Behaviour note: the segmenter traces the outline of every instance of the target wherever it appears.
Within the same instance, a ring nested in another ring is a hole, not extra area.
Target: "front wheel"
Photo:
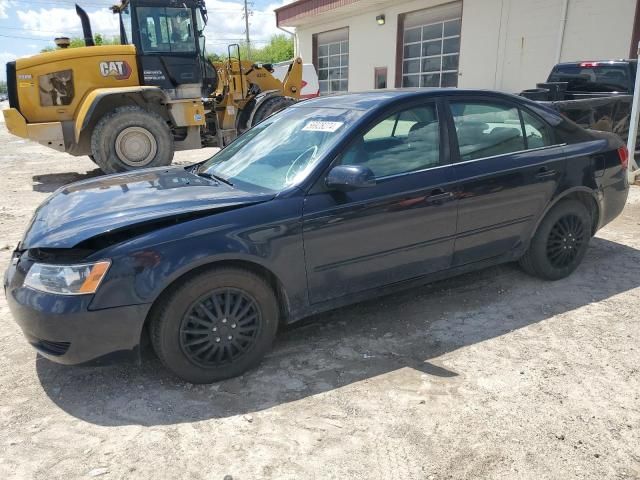
[[[181,378],[192,383],[209,383],[236,376],[257,365],[270,348],[276,333],[278,324],[278,309],[276,299],[272,289],[262,278],[250,271],[231,268],[218,268],[203,272],[179,284],[153,312],[150,325],[152,343],[156,353],[165,366]]]
[[[520,264],[527,273],[549,280],[558,280],[571,274],[580,264],[587,250],[592,230],[592,218],[586,207],[580,202],[573,200],[566,200],[560,202],[549,211],[539,226],[532,240],[528,250],[520,260]]]
[[[164,119],[156,113],[134,106],[127,106],[118,108],[101,118],[94,130],[91,137],[91,146],[93,161],[106,173],[115,173],[143,168],[167,166],[171,164],[174,152],[173,138],[169,127]]]

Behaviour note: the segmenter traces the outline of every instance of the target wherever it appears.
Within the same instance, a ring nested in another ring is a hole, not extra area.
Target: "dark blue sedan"
[[[377,92],[328,97],[302,102],[263,121],[206,162],[188,167],[158,168],[82,181],[62,188],[41,204],[14,255],[4,283],[11,310],[29,342],[44,356],[59,363],[76,364],[121,351],[135,351],[146,331],[163,364],[184,379],[195,383],[210,382],[240,374],[258,363],[269,349],[280,324],[381,294],[503,262],[519,261],[526,272],[550,280],[559,280],[578,267],[595,232],[622,212],[629,191],[626,176],[627,151],[617,136],[584,130],[552,111],[521,98],[493,92],[442,89],[434,90]]]

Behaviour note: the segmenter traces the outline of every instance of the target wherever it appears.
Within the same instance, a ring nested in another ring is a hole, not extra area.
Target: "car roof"
[[[391,89],[367,91],[355,93],[348,93],[322,96],[302,101],[293,106],[300,108],[306,107],[319,108],[341,108],[367,111],[382,108],[399,100],[420,99],[433,98],[445,95],[449,96],[464,95],[492,98],[502,98],[523,102],[523,98],[507,93],[489,90],[449,88],[406,88],[404,89]]]

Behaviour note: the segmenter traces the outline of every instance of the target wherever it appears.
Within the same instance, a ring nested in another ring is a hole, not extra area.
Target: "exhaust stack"
[[[81,21],[83,32],[85,46],[90,47],[95,45],[90,22],[88,15],[85,10],[76,4],[76,12],[79,17]]]

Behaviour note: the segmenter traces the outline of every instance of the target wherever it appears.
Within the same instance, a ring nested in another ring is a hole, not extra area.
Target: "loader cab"
[[[208,75],[204,52],[204,29],[206,22],[206,11],[201,1],[160,2],[151,0],[133,0],[117,6],[120,17],[121,43],[134,44],[136,48],[142,85],[159,86],[173,98],[199,98],[205,94]]]

